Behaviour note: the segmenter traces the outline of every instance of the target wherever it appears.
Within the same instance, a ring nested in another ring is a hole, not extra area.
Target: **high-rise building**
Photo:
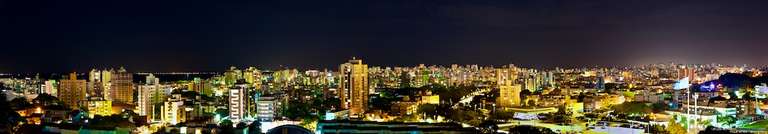
[[[368,68],[367,64],[363,64],[362,60],[356,59],[354,58],[346,63],[340,65],[340,72],[339,95],[338,95],[342,103],[341,108],[344,109],[349,109],[349,118],[361,118],[367,109],[368,101],[369,90],[368,81]]]
[[[520,93],[522,89],[522,85],[516,84],[517,76],[517,70],[513,66],[508,68],[496,69],[496,75],[497,85],[499,89],[500,95],[497,99],[497,103],[498,103],[500,107],[513,107],[520,106],[520,100],[521,102]]]
[[[248,103],[247,86],[247,85],[244,81],[240,81],[236,83],[235,84],[235,85],[229,89],[229,114],[230,120],[234,123],[240,122],[240,121],[246,117],[247,111],[246,113]]]
[[[93,69],[89,72],[88,85],[88,90],[89,96],[102,97],[106,99],[107,100],[112,100],[109,95],[108,96],[111,82],[112,70],[99,70]]]
[[[246,83],[248,83],[252,85],[253,87],[257,87],[257,88],[261,86],[261,71],[254,67],[248,67],[243,73],[243,79],[245,79]]]
[[[132,80],[133,80],[132,74],[128,72],[123,68],[121,67],[120,69],[113,74],[112,73],[111,80],[111,84],[109,91],[109,95],[112,100],[117,103],[132,104],[134,103],[133,98],[134,89],[133,88],[133,84]]]
[[[86,94],[86,81],[84,80],[78,80],[75,72],[69,74],[69,79],[62,79],[60,82],[59,87],[58,98],[73,109],[77,109],[80,107],[79,103],[80,101],[85,100]]]
[[[102,76],[100,71],[96,70],[97,69],[92,69],[89,73],[89,77],[88,81],[91,82],[97,81],[101,81],[101,76]]]
[[[541,89],[541,81],[542,79],[537,70],[528,70],[524,72],[524,88],[532,92],[533,92],[537,91]]]
[[[207,80],[202,79],[197,77],[195,77],[188,85],[188,89],[195,92],[205,95],[211,96],[213,94],[210,87],[209,87],[210,85]]]
[[[243,75],[242,70],[237,69],[236,67],[232,66],[229,70],[224,73],[224,80],[226,84],[227,85],[231,85],[237,82],[237,80],[239,80],[243,78]]]
[[[164,95],[160,84],[159,83],[159,78],[156,78],[153,74],[149,74],[146,78],[145,84],[138,86],[138,103],[137,108],[139,112],[138,114],[142,116],[146,116],[149,121],[160,121],[160,115],[157,109],[161,108],[157,105],[162,103],[165,95]]]
[[[103,99],[104,92],[103,94],[104,89],[102,85],[103,85],[101,81],[88,81],[87,84],[87,93],[89,97],[102,97]]]
[[[152,74],[149,74],[145,79],[145,84],[148,85],[158,85],[160,82],[159,78],[158,78]]]
[[[172,124],[170,125],[175,125],[179,123],[185,122],[186,117],[184,110],[186,109],[182,106],[184,105],[184,100],[182,100],[182,98],[181,94],[172,94],[169,99],[163,103],[162,112],[162,121],[165,123]]]
[[[679,80],[687,77],[692,83],[698,83],[696,75],[696,68],[687,66],[681,66],[678,70],[677,79]]]
[[[43,93],[50,94],[48,95],[54,96],[58,96],[57,91],[58,93],[58,82],[55,80],[48,80],[46,81],[45,81],[42,90],[43,88]]]

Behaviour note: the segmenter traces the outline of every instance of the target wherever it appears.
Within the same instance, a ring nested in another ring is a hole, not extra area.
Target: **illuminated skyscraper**
[[[525,84],[524,88],[532,92],[540,90],[541,86],[541,81],[542,79],[537,70],[528,70],[524,72],[524,84]]]
[[[354,58],[346,63],[340,65],[340,75],[339,92],[339,97],[342,103],[341,108],[344,109],[349,109],[349,114],[350,118],[361,118],[367,109],[369,91],[368,82],[368,66],[362,63],[362,60],[356,59]]]
[[[78,80],[75,72],[69,74],[69,79],[62,79],[59,85],[59,89],[58,98],[73,109],[77,109],[80,107],[79,102],[83,100],[85,100],[86,94],[86,81],[84,80]]]
[[[102,78],[101,71],[94,69],[92,69],[89,73],[89,79],[88,81],[90,82],[101,81]]]
[[[498,103],[500,107],[515,107],[520,105],[520,93],[522,89],[522,85],[516,84],[517,76],[517,69],[513,66],[511,64],[509,68],[496,69],[497,84],[499,89],[500,95],[497,99],[497,103]]]
[[[254,67],[248,67],[243,73],[243,79],[245,79],[245,82],[250,84],[253,86],[251,87],[256,87],[257,89],[261,87],[261,71]]]
[[[237,69],[236,67],[232,66],[229,70],[224,73],[225,78],[224,80],[226,84],[227,85],[231,85],[237,82],[237,80],[239,80],[243,78],[243,75],[242,70]]]
[[[206,95],[211,95],[213,94],[211,90],[208,86],[210,86],[208,83],[208,81],[197,77],[195,77],[192,82],[188,84],[188,89],[195,92]]]
[[[115,71],[109,70],[101,70],[101,71],[94,69],[93,69],[89,72],[88,85],[88,91],[90,94],[90,96],[101,97],[105,98],[107,100],[112,100],[109,95],[111,78],[112,74]]]
[[[118,71],[113,74],[112,74],[110,87],[109,91],[109,95],[113,102],[129,104],[133,104],[133,92],[134,94],[133,84],[132,80],[133,80],[132,74],[128,72],[123,68],[121,67]]]
[[[160,120],[159,114],[156,109],[161,109],[157,105],[162,103],[164,99],[164,94],[162,93],[162,89],[159,83],[159,78],[156,78],[153,74],[149,74],[146,78],[146,84],[138,86],[138,103],[137,108],[139,112],[138,114],[142,116],[147,116],[148,121],[153,121]]]
[[[696,78],[696,71],[694,67],[682,66],[678,69],[677,79],[679,80],[687,77],[692,83],[698,83],[697,79]]]
[[[229,117],[232,122],[235,123],[239,122],[246,117],[246,112],[248,103],[247,88],[247,84],[243,81],[238,81],[235,85],[235,86],[229,89]]]

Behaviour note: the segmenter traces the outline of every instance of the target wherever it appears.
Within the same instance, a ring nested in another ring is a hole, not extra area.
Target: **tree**
[[[499,128],[496,122],[492,121],[484,121],[479,125],[480,127],[481,132],[486,133],[496,133],[499,129]]]
[[[20,115],[16,112],[10,109],[10,105],[7,100],[6,97],[5,93],[0,93],[0,107],[4,107],[0,110],[0,121],[0,125],[2,125],[2,128],[0,128],[0,133],[14,133],[15,131],[14,129],[22,119]]]
[[[261,132],[261,126],[260,128],[261,123],[258,121],[253,121],[248,127],[249,132],[247,133],[252,134],[260,134]]]
[[[436,116],[438,112],[437,111],[437,105],[433,104],[422,104],[424,105],[420,105],[418,110],[420,114],[421,113],[425,113],[428,116]]]
[[[222,123],[219,124],[219,128],[221,131],[221,133],[234,133],[233,122],[231,120],[227,119],[220,122]]]
[[[283,106],[284,109],[282,115],[283,115],[288,118],[293,120],[300,119],[305,117],[310,116],[310,105],[306,103],[304,103],[298,100],[290,100],[289,103],[284,103]]]
[[[236,130],[237,129],[241,130],[246,128],[249,127],[245,122],[240,122],[234,126],[236,126]]]
[[[622,93],[625,98],[629,98],[634,99],[635,95],[635,93],[630,91],[626,91]]]
[[[27,100],[25,97],[19,97],[15,98],[9,102],[11,109],[23,109],[32,106]]]
[[[612,107],[615,111],[619,113],[636,114],[641,114],[648,113],[652,112],[652,108],[646,104],[642,102],[626,102],[621,104],[612,106]]]
[[[651,111],[654,113],[660,113],[666,110],[667,109],[667,105],[666,105],[663,103],[653,103],[651,106]]]
[[[698,119],[697,122],[698,125],[707,126],[709,126],[710,125],[712,121],[709,119]]]
[[[667,129],[670,134],[686,134],[687,132],[686,128],[684,127],[680,124],[675,121],[670,121],[669,126],[668,125]]]
[[[555,134],[553,131],[547,128],[536,127],[532,126],[516,126],[509,129],[510,134]]]
[[[711,126],[707,126],[709,127],[706,127],[704,131],[699,132],[699,134],[730,134],[731,132],[729,130],[725,129],[721,129]]]
[[[41,93],[43,94],[40,94],[35,98],[32,100],[34,104],[41,104],[44,106],[56,105],[60,105],[64,103],[56,97],[46,93]]]
[[[299,125],[305,128],[313,130],[316,129],[318,121],[319,121],[319,117],[317,116],[307,116],[302,119],[300,124]]]
[[[717,116],[716,119],[717,117],[717,122],[723,126],[724,127],[728,127],[728,128],[735,124],[737,119],[733,116],[730,116],[724,115],[722,116]]]

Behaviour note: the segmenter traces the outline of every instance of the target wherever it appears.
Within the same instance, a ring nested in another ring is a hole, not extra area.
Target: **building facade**
[[[276,107],[277,101],[275,97],[259,97],[257,108],[257,117],[259,121],[264,122],[269,122],[273,121],[276,111]]]
[[[248,101],[247,91],[247,85],[244,83],[237,83],[234,87],[230,88],[229,93],[229,114],[230,120],[234,123],[240,122],[240,121],[246,117],[247,111],[246,113]]]
[[[497,82],[497,86],[499,89],[500,95],[497,99],[497,104],[501,107],[515,107],[520,106],[520,100],[521,102],[520,93],[522,89],[522,85],[516,84],[517,78],[517,71],[511,64],[509,68],[496,69]]]
[[[66,104],[69,105],[70,108],[74,109],[78,109],[80,106],[80,101],[85,100],[86,94],[86,81],[84,80],[78,80],[75,72],[69,74],[69,79],[64,79],[60,81],[59,88],[58,98]]]
[[[138,100],[137,104],[138,114],[142,116],[146,116],[149,121],[160,121],[160,115],[158,111],[160,110],[159,104],[163,104],[164,98],[165,95],[163,91],[163,87],[159,83],[159,78],[155,77],[153,74],[149,74],[146,78],[145,84],[138,86]]]
[[[361,118],[367,109],[368,101],[369,90],[368,77],[368,64],[363,64],[362,60],[356,59],[354,58],[346,63],[340,65],[340,72],[339,95],[338,95],[341,101],[341,108],[350,110],[349,118]]]
[[[131,73],[127,72],[124,68],[120,68],[120,69],[113,74],[112,73],[109,94],[110,97],[114,102],[128,104],[134,104],[133,97],[134,92],[133,85],[133,78]]]

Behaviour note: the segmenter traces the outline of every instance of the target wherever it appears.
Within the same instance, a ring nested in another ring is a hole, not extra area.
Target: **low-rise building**
[[[98,97],[91,97],[87,100],[83,102],[86,103],[81,105],[87,106],[86,107],[89,113],[89,117],[93,118],[95,115],[108,116],[113,114],[112,103],[112,101],[106,100],[104,98]]]
[[[259,121],[265,122],[269,122],[273,121],[276,111],[276,107],[277,102],[275,98],[276,97],[259,97],[259,99],[257,103],[257,116]]]
[[[416,102],[411,102],[399,101],[401,102],[396,102],[392,104],[390,113],[391,113],[394,115],[410,115],[417,112],[418,107],[418,103]]]

